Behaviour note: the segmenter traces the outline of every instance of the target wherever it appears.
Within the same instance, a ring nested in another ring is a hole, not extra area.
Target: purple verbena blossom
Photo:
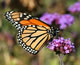
[[[48,24],[51,24],[53,20],[52,14],[48,13],[44,13],[42,17],[39,19],[41,20]]]
[[[77,2],[75,3],[68,8],[68,9],[71,13],[80,12],[80,2]]]
[[[64,14],[63,16],[62,14],[58,21],[58,24],[60,24],[60,29],[64,29],[68,26],[71,26],[74,22],[74,17],[72,15],[68,14]]]
[[[46,47],[49,48],[51,50],[56,52],[57,53],[58,52],[64,54],[68,54],[74,51],[75,49],[74,43],[71,43],[70,38],[66,39],[62,38],[64,37],[60,37],[57,39],[53,39],[53,41],[49,43],[50,44]]]
[[[48,13],[44,13],[42,17],[40,17],[40,21],[41,20],[48,24],[52,24],[53,21],[58,20],[58,19],[60,16],[60,14],[56,13],[52,14]]]
[[[72,25],[74,21],[74,17],[72,15],[68,14],[63,14],[63,15],[56,13],[52,14],[46,13],[39,19],[41,20],[48,24],[52,24],[55,20],[55,23],[60,25],[60,29],[65,29],[67,27]]]

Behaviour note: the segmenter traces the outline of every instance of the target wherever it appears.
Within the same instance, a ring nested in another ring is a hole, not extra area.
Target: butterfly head
[[[49,41],[52,41],[54,36],[56,36],[57,39],[58,37],[59,29],[54,27],[51,27],[51,30],[50,28],[49,32],[51,35],[51,40]]]

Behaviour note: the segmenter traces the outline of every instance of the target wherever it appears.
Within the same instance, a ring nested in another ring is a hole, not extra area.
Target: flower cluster
[[[64,14],[63,16],[62,14],[58,21],[58,24],[60,24],[60,29],[64,29],[69,26],[71,26],[74,22],[74,17],[72,15],[68,14]]]
[[[74,17],[72,15],[68,14],[66,14],[62,15],[58,13],[48,14],[50,13],[46,13],[39,19],[41,20],[48,24],[52,24],[54,21],[55,23],[60,25],[60,29],[64,29],[69,26],[71,26],[74,22]]]
[[[68,54],[74,51],[75,47],[73,42],[72,44],[69,37],[69,39],[64,39],[63,37],[59,37],[59,39],[53,39],[53,41],[49,43],[50,44],[46,47],[49,48],[51,50],[56,52],[57,53]]]
[[[58,19],[60,16],[58,13],[51,14],[49,13],[44,13],[42,17],[40,17],[40,21],[41,20],[48,24],[52,24],[53,21]]]
[[[71,5],[68,9],[71,13],[80,12],[80,2],[76,2],[75,4]]]

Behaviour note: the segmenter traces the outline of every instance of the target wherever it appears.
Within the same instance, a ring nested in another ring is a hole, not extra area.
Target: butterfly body
[[[17,37],[18,35],[18,40],[21,46],[30,53],[35,54],[37,54],[42,47],[43,47],[44,43],[46,43],[50,40],[53,39],[53,38],[55,34],[55,32],[54,34],[55,31],[54,27],[51,26],[43,22],[37,18],[32,17],[32,16],[25,13],[17,12],[9,11],[11,12],[7,12],[6,14],[6,18],[15,26],[18,31]]]

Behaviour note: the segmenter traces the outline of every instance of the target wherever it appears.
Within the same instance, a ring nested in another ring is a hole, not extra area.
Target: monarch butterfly
[[[19,12],[9,11],[8,12],[7,11],[5,15],[8,20],[15,26],[18,31],[17,38],[18,36],[18,40],[21,46],[27,51],[32,54],[37,54],[42,47],[43,47],[44,43],[48,42],[49,40],[53,39],[53,38],[58,31],[55,29],[54,28],[54,27],[49,25],[46,23],[45,23],[38,18],[32,16],[28,14]]]

